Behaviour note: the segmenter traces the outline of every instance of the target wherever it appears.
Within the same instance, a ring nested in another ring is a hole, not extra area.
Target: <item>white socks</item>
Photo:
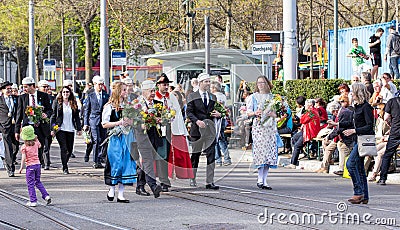
[[[118,199],[123,200],[125,200],[124,195],[123,197],[124,189],[124,185],[121,183],[119,183],[118,186]]]
[[[263,172],[263,182],[264,186],[268,186],[267,179],[268,174],[269,170],[269,166],[265,166]]]
[[[259,184],[263,184],[263,177],[264,167],[260,167],[259,169],[258,167],[258,178],[257,183]]]
[[[266,166],[258,168],[258,178],[257,183],[260,184],[264,184],[262,185],[266,186],[268,185],[267,180],[267,178],[269,170],[269,166]]]
[[[110,197],[114,197],[115,193],[115,186],[109,186],[109,190],[108,195]]]

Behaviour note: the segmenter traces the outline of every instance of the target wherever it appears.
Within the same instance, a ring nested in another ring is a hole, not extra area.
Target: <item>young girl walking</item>
[[[19,171],[21,174],[25,162],[27,166],[26,169],[26,183],[27,183],[30,200],[26,205],[30,207],[37,207],[37,199],[36,195],[35,186],[38,188],[42,195],[42,198],[49,204],[51,203],[51,199],[45,188],[40,180],[41,170],[41,165],[38,156],[38,149],[42,146],[34,133],[34,127],[29,125],[22,128],[21,135],[21,139],[25,141],[21,148],[22,157],[21,161],[21,165]]]

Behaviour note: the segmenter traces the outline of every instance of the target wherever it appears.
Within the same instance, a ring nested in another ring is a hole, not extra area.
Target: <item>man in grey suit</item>
[[[192,143],[192,154],[191,158],[194,176],[195,178],[190,180],[190,186],[194,187],[198,185],[195,180],[200,156],[202,151],[206,153],[207,161],[206,176],[206,189],[211,189],[218,190],[219,186],[214,185],[215,154],[216,136],[216,131],[213,119],[222,115],[213,109],[217,99],[215,95],[208,92],[210,88],[210,76],[204,72],[198,76],[199,85],[199,89],[188,96],[187,111],[186,109],[187,116],[192,123],[190,131],[190,135]]]
[[[0,84],[0,88],[3,94],[0,97],[0,131],[3,135],[4,144],[5,150],[5,162],[4,164],[6,168],[9,177],[14,177],[15,167],[16,154],[18,150],[15,144],[19,142],[15,138],[15,120],[18,103],[18,97],[12,95],[12,83],[7,81]]]
[[[86,102],[84,116],[84,130],[88,130],[90,126],[92,136],[93,148],[93,162],[94,160],[93,168],[105,168],[101,163],[101,154],[102,150],[101,143],[105,140],[106,136],[106,129],[102,128],[101,121],[102,113],[104,105],[108,102],[109,98],[109,94],[103,90],[104,80],[101,76],[96,76],[92,79],[94,86],[95,90],[88,95]]]

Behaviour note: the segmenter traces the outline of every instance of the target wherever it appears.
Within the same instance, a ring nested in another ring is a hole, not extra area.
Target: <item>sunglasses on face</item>
[[[62,91],[62,93],[70,94],[70,92],[68,91]]]

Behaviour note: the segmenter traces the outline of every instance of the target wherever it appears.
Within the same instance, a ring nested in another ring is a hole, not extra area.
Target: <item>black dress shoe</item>
[[[108,201],[113,201],[114,199],[114,197],[110,197],[107,193],[107,197]]]
[[[386,180],[380,179],[377,181],[378,186],[379,185],[386,185]]]
[[[161,186],[157,185],[156,185],[152,191],[154,195],[155,199],[156,198],[160,197],[160,193],[162,190]]]
[[[263,184],[261,183],[257,183],[257,187],[261,189],[263,188]]]
[[[89,162],[89,157],[84,156],[86,157],[84,157],[84,162]]]
[[[272,187],[271,187],[267,185],[268,186],[262,186],[262,189],[268,190],[272,190]]]
[[[50,169],[49,165],[46,165],[44,168],[44,170],[49,170]]]
[[[108,195],[110,191],[110,189],[108,193],[107,192],[107,197],[108,201],[113,201],[114,200],[114,196],[112,196],[112,197]]]
[[[104,166],[100,163],[94,163],[93,166],[93,168],[98,169],[104,168]]]
[[[206,189],[218,190],[219,188],[219,186],[217,186],[213,183],[209,184],[207,184],[206,187]]]
[[[169,189],[168,189],[170,186],[163,184],[161,186],[162,188],[162,192],[169,192]]]
[[[63,172],[64,175],[68,175],[69,173],[68,169],[64,169]]]
[[[10,171],[8,171],[8,176],[11,177],[15,177],[15,176],[14,172]]]
[[[195,179],[190,179],[190,187],[197,187],[197,184]]]
[[[117,202],[122,203],[129,203],[131,202],[127,199],[121,199],[117,198]]]
[[[71,158],[76,158],[76,157],[72,152],[71,154]]]
[[[146,196],[150,196],[150,192],[149,194],[143,187],[139,187],[141,188],[136,188],[136,193],[137,195]]]

